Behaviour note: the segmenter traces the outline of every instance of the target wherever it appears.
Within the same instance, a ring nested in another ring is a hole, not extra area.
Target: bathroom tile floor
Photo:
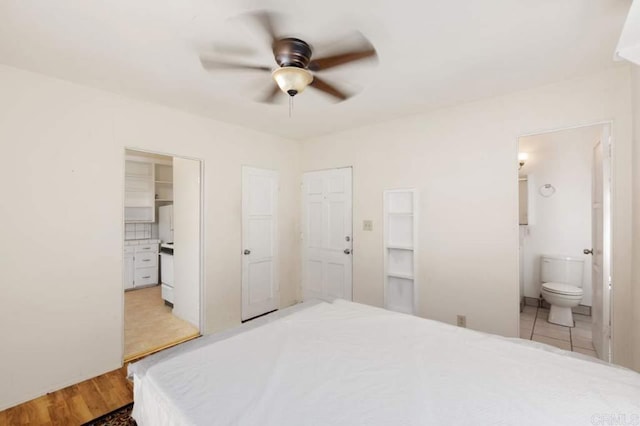
[[[520,315],[520,337],[523,338],[551,345],[559,348],[597,357],[592,343],[591,320],[590,316],[574,314],[575,327],[571,328],[553,324],[546,321],[549,313],[548,309],[525,306],[523,311]]]

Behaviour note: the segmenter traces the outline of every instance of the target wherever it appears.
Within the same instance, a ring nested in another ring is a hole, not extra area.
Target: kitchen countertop
[[[124,242],[124,246],[132,246],[143,245],[156,244],[160,243],[160,239],[142,239],[140,240],[125,240]]]

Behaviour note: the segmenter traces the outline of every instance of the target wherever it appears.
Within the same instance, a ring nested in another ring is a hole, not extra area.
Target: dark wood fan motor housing
[[[277,64],[281,67],[293,66],[305,69],[307,68],[311,59],[312,51],[308,43],[302,40],[295,38],[283,38],[276,40],[273,44],[273,53]]]

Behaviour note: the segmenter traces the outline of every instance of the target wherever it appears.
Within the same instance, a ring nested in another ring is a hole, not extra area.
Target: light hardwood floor
[[[126,379],[126,366],[89,380],[65,388],[0,412],[0,426],[29,425],[41,425],[46,426],[61,425],[68,426],[79,425],[123,406],[133,401],[133,387],[131,382]]]
[[[130,360],[192,338],[199,335],[198,329],[188,322],[174,316],[171,312],[171,308],[165,305],[161,295],[161,286],[157,286],[125,292],[125,360]]]

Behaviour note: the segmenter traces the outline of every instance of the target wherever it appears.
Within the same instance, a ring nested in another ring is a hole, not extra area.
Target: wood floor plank
[[[28,424],[30,419],[27,417],[23,417],[24,408],[20,404],[19,406],[13,407],[7,410],[6,417],[7,415],[7,425],[17,425]]]
[[[94,418],[91,412],[87,406],[81,394],[77,385],[73,385],[62,390],[56,393],[62,395],[68,411],[70,421],[71,421],[75,424],[81,424]]]
[[[52,421],[52,424],[57,426],[70,425],[76,425],[81,424],[74,420],[68,407],[67,403],[63,400],[59,400],[49,407],[49,415]]]
[[[85,381],[77,385],[81,394],[82,394],[86,404],[90,411],[93,416],[96,417],[105,413],[109,411],[106,407],[110,407],[92,381]]]
[[[43,396],[32,401],[32,405],[35,405],[36,417],[37,423],[45,425],[48,424],[52,424],[51,418],[50,418],[48,409],[49,405],[49,400],[47,396]]]
[[[108,378],[112,384],[112,388],[115,392],[119,403],[122,406],[127,404],[132,399],[133,395],[133,385],[131,381],[126,378],[126,367],[124,372],[120,371],[115,371],[108,374]]]
[[[116,391],[115,393],[113,387],[106,374],[93,379],[93,382],[108,406],[119,406],[120,402]]]
[[[72,400],[71,407],[74,414],[80,421],[81,424],[86,422],[95,418],[87,406],[85,401],[82,395],[78,394],[73,397]]]

